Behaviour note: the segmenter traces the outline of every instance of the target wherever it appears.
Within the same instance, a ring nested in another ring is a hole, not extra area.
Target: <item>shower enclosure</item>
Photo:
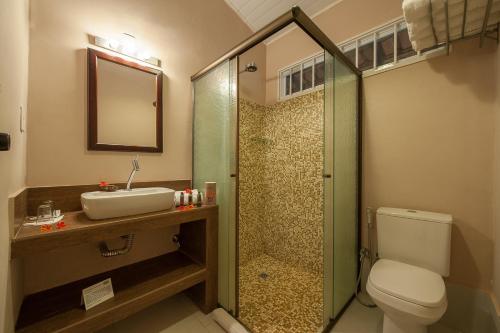
[[[340,314],[352,299],[358,270],[360,187],[360,72],[297,6],[295,7],[192,77],[194,93],[193,118],[193,187],[203,189],[205,181],[217,181],[217,200],[219,207],[219,267],[218,284],[219,304],[253,332],[317,332],[327,328]],[[293,22],[297,25],[323,49],[323,66],[318,68],[325,79],[322,85],[306,94],[267,105],[259,104],[243,96],[241,86],[245,79],[242,75],[255,75],[259,64],[252,63],[245,68],[241,62],[243,54]]]

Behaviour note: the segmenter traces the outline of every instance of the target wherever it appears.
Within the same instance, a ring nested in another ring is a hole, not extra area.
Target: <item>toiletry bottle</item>
[[[208,205],[216,205],[216,182],[205,182],[205,204]]]
[[[202,196],[201,191],[198,191],[197,194],[197,200],[196,205],[197,207],[201,207],[202,205]]]
[[[188,204],[190,207],[193,203],[193,196],[191,191],[188,195]]]
[[[180,201],[180,206],[184,206],[184,192],[181,192],[180,194],[180,198],[179,203]]]

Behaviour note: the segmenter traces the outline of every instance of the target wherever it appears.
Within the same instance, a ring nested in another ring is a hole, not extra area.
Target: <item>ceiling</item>
[[[292,6],[297,5],[309,16],[312,17],[339,2],[339,0],[225,0],[226,2],[253,31],[256,32],[270,22],[282,14],[291,9]]]

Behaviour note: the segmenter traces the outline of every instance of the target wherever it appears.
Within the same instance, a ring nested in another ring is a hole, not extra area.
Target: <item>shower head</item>
[[[247,64],[245,68],[245,71],[249,72],[253,72],[257,71],[257,64],[256,66],[255,62],[250,62],[252,63]]]
[[[247,72],[256,72],[258,68],[255,62],[251,62],[245,65],[245,69],[240,72],[240,73]]]

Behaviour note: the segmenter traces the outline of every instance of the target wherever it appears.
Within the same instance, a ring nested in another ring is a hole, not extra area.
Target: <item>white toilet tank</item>
[[[452,220],[452,215],[406,209],[380,207],[377,211],[377,220],[378,254],[380,258],[390,259],[425,268],[435,272],[443,276],[449,276],[450,253]]]

